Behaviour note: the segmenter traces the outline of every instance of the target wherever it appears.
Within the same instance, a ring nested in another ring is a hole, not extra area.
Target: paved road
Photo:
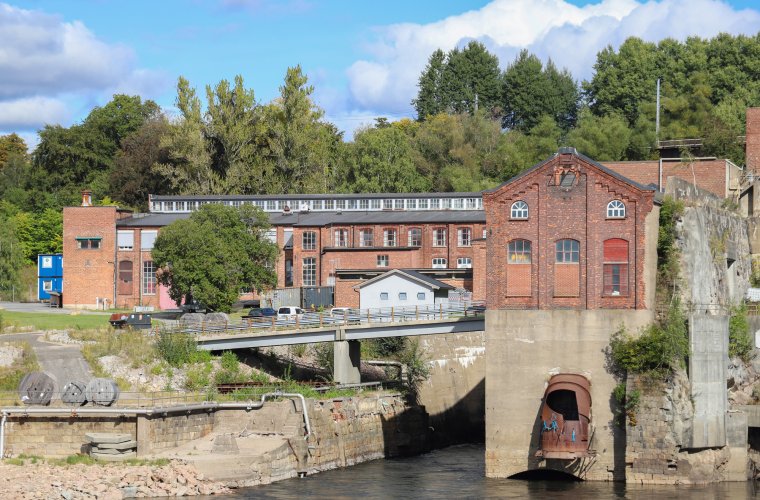
[[[65,384],[72,380],[89,381],[93,376],[87,363],[82,355],[80,346],[75,344],[69,345],[63,345],[45,341],[43,333],[21,333],[0,335],[0,342],[23,341],[29,342],[35,352],[42,370],[54,376],[58,383],[58,390],[62,389]]]
[[[19,312],[43,313],[54,314],[71,314],[73,310],[60,308],[52,308],[43,303],[0,302],[0,309],[4,309],[8,311]],[[109,315],[111,312],[80,310],[81,314],[86,314]]]

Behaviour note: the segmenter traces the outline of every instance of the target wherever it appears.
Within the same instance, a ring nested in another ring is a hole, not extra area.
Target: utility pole
[[[659,141],[660,119],[660,79],[658,77],[656,87],[656,133],[655,131],[656,137],[656,146],[659,146]]]

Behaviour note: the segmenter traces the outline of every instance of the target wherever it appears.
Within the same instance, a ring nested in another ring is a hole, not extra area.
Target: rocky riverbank
[[[112,464],[104,465],[55,465],[47,463],[33,463],[27,460],[22,464],[4,462],[0,464],[0,497],[29,500],[36,499],[53,499],[76,500],[82,499],[119,500],[125,498],[150,497],[170,497],[223,494],[231,491],[220,483],[205,480],[192,465],[173,461],[169,464],[161,466]]]

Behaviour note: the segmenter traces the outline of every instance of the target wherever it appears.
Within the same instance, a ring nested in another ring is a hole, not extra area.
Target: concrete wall
[[[486,350],[486,476],[491,477],[507,477],[528,470],[548,468],[570,473],[586,479],[599,480],[623,480],[625,475],[625,434],[614,425],[611,403],[613,387],[618,383],[607,370],[605,351],[611,335],[623,324],[631,333],[650,323],[654,319],[651,311],[594,310],[487,310]],[[554,373],[581,373],[588,377],[591,383],[593,437],[589,446],[598,453],[595,458],[573,461],[535,459],[540,433],[540,410],[547,381]]]
[[[196,411],[189,414],[173,414],[162,417],[138,417],[137,429],[138,455],[144,455],[176,447],[195,439],[198,439],[210,433],[214,427],[215,412]]]

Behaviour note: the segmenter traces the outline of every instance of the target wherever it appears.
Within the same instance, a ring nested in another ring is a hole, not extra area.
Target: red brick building
[[[488,308],[569,308],[592,309],[602,308],[645,309],[655,281],[644,271],[656,265],[656,236],[652,237],[649,231],[657,231],[656,215],[658,211],[653,212],[654,188],[643,186],[578,153],[572,148],[561,148],[557,154],[498,187],[483,193],[487,224],[486,251],[478,253],[486,262],[475,261],[476,281],[485,278]]]

